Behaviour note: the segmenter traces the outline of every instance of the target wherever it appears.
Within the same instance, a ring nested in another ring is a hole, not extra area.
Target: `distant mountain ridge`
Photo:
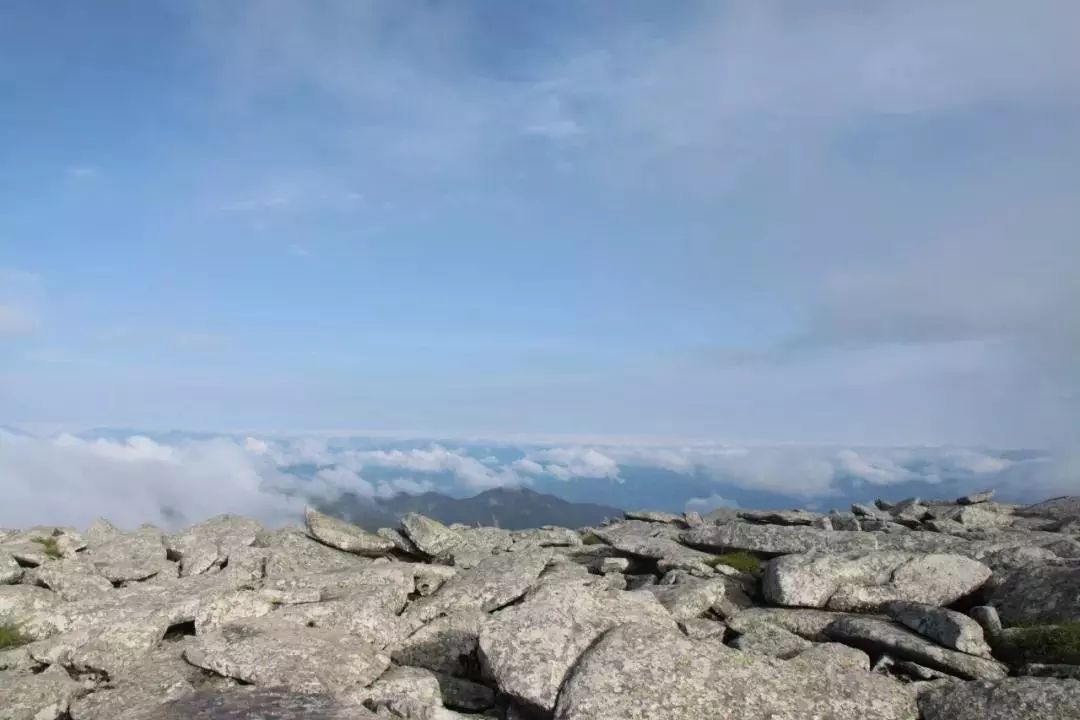
[[[402,516],[410,512],[417,512],[447,524],[459,523],[469,525],[495,526],[510,530],[530,529],[546,525],[556,525],[570,528],[600,525],[605,519],[621,517],[623,510],[600,504],[570,502],[557,497],[523,488],[495,488],[468,498],[455,498],[438,492],[428,492],[416,495],[400,494],[390,498],[371,500],[346,493],[333,500],[318,503],[318,509],[370,530],[396,526]]]

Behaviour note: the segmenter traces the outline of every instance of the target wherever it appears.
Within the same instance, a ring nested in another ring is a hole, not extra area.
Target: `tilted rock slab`
[[[1049,566],[1020,569],[1008,574],[1004,582],[995,589],[989,601],[990,605],[996,608],[1004,625],[1009,626],[1027,623],[1055,623],[1080,621],[1080,567]]]
[[[346,552],[373,557],[384,555],[396,546],[392,541],[334,517],[319,512],[309,507],[305,509],[305,525],[312,537],[327,545]]]
[[[495,679],[501,691],[523,703],[550,712],[554,707],[557,693],[565,675],[585,649],[604,631],[619,624],[630,622],[641,622],[677,631],[676,623],[668,612],[650,593],[613,591],[602,584],[570,579],[541,584],[523,603],[498,612],[482,627],[479,639],[479,652],[482,664]]]
[[[889,601],[902,600],[941,606],[949,604],[979,588],[991,577],[991,570],[977,561],[958,555],[935,554],[927,555],[890,551],[865,553],[849,553],[837,555],[818,553],[784,556],[770,561],[766,567],[763,580],[763,590],[766,600],[775,605],[826,608],[839,611],[875,611]]]
[[[816,662],[782,661],[749,655],[712,641],[693,641],[670,629],[638,624],[618,626],[604,635],[579,661],[560,692],[554,716],[555,720],[744,720],[804,720],[817,717],[833,720],[910,720],[917,717],[916,700],[912,689],[885,677],[858,670],[831,669],[823,673]]]
[[[887,653],[898,658],[909,660],[952,675],[968,679],[1000,679],[1008,673],[1005,666],[995,661],[944,648],[899,625],[887,620],[871,617],[848,616],[836,620],[825,629],[825,635],[833,640],[854,646],[872,653]]]
[[[920,603],[898,601],[888,603],[884,609],[891,618],[925,637],[934,641],[943,646],[969,654],[987,658],[992,658],[991,648],[986,642],[982,626],[975,620],[961,613],[932,605]]]
[[[1063,679],[1025,678],[1008,678],[994,682],[945,683],[919,695],[919,707],[924,720],[1060,720],[1080,718],[1080,681]]]

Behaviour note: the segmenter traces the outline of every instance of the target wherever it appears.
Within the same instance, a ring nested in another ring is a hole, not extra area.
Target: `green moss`
[[[1018,664],[1023,663],[1042,663],[1080,665],[1080,621],[1076,621],[1057,625],[1030,625],[1008,629],[997,638],[995,644],[997,652],[1010,662]]]
[[[21,634],[15,625],[7,624],[0,624],[0,649],[16,647],[30,642],[30,639]]]
[[[584,545],[601,545],[606,544],[601,538],[591,531],[586,531],[583,536],[582,541]]]
[[[761,561],[757,556],[750,552],[746,551],[739,551],[714,557],[714,558],[707,562],[714,567],[718,565],[726,565],[744,573],[756,574],[760,571]]]
[[[54,537],[48,537],[46,538],[33,538],[33,542],[40,544],[42,546],[44,554],[55,559],[59,559],[63,557],[63,553],[58,546],[57,541]]]

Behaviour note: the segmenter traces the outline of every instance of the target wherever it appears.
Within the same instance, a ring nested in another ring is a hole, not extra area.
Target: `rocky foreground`
[[[150,525],[126,533],[101,520],[82,533],[66,527],[0,531],[0,717],[4,720],[111,720],[173,718],[332,718],[636,720],[669,719],[811,720],[1080,720],[1080,496],[1023,507],[994,503],[987,493],[946,503],[911,500],[827,514],[720,510],[705,517],[641,511],[600,527],[577,530],[553,527],[523,531],[443,525],[417,514],[374,534],[310,510],[304,527],[269,531],[245,517],[220,516],[171,536]]]

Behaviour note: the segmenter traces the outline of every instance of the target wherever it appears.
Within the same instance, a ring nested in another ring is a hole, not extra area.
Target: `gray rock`
[[[624,573],[629,569],[630,563],[629,559],[618,557],[612,557],[610,558],[605,558],[601,561],[600,570],[601,574],[620,573]]]
[[[101,597],[113,591],[113,584],[101,575],[90,561],[81,557],[76,559],[64,559],[46,563],[29,571],[29,578],[32,583],[46,587],[55,592],[64,601],[75,601]]]
[[[0,717],[4,720],[57,720],[67,716],[70,705],[74,700],[89,690],[81,684],[71,679],[65,671],[58,667],[50,667],[39,673],[27,672],[6,672],[0,675]]]
[[[417,556],[422,554],[419,550],[403,532],[396,528],[379,528],[375,534],[391,542],[395,549],[404,554]]]
[[[935,605],[947,605],[979,588],[991,575],[991,571],[981,563],[962,556],[939,554],[926,555],[891,551],[864,553],[791,555],[774,559],[767,564],[763,579],[763,592],[769,602],[778,605],[827,608],[840,611],[873,611],[892,600],[904,600]]]
[[[308,531],[312,537],[333,548],[363,556],[381,556],[393,549],[394,545],[391,541],[344,521],[319,512],[308,506],[305,510],[305,520]]]
[[[806,639],[819,643],[829,642],[829,638],[825,634],[825,629],[836,619],[848,616],[846,614],[813,609],[775,608],[756,607],[742,611],[739,616],[740,620],[747,623],[754,622],[766,622],[783,628]]]
[[[674,513],[657,511],[638,510],[636,511],[624,511],[624,517],[629,520],[637,520],[655,523],[665,523],[675,525],[682,527],[685,526],[685,521],[683,516]]]
[[[693,511],[688,511],[684,513],[684,523],[688,528],[699,527],[705,524],[705,522],[700,513]]]
[[[119,583],[144,580],[155,576],[176,577],[180,568],[168,561],[163,532],[159,529],[151,526],[143,526],[132,532],[122,532],[104,520],[97,520],[86,534],[87,546],[86,555],[100,574],[113,583]]]
[[[877,549],[877,540],[872,534],[861,532],[829,531],[806,527],[755,525],[747,523],[734,523],[726,525],[701,527],[683,532],[681,538],[684,543],[716,552],[728,552],[734,550],[745,550],[772,555],[803,553],[815,550],[834,552]]]
[[[531,549],[535,547],[577,547],[583,544],[581,536],[578,532],[565,528],[548,527],[544,528],[511,532],[512,544],[508,549],[512,551],[519,551],[523,549]]]
[[[277,578],[337,570],[358,570],[370,564],[371,560],[349,553],[345,553],[325,545],[311,538],[304,532],[294,528],[286,528],[269,534],[264,541],[269,555],[265,561],[264,570],[266,578]],[[230,568],[234,562],[230,561]]]
[[[804,720],[815,717],[837,720],[909,720],[917,715],[914,693],[893,680],[865,672],[838,670],[826,673],[810,670],[796,659],[787,662],[740,653],[713,641],[693,641],[672,630],[641,625],[625,625],[609,631],[582,658],[561,691],[554,715],[555,720],[671,720]]]
[[[402,520],[402,530],[409,539],[421,552],[430,557],[441,562],[450,562],[453,557],[453,552],[464,544],[464,539],[456,532],[435,520],[416,513],[408,513]]]
[[[162,705],[147,714],[130,718],[132,720],[376,720],[377,716],[354,704],[343,704],[324,694],[295,692],[285,687],[233,687],[224,689],[202,691]]]
[[[495,702],[495,693],[489,686],[445,674],[436,674],[441,694],[441,701],[444,706],[452,709],[473,712],[480,712],[492,707]]]
[[[726,593],[726,586],[720,579],[704,580],[691,577],[677,584],[663,584],[646,587],[642,592],[650,592],[676,621],[688,620],[701,617],[722,599]]]
[[[17,583],[23,577],[23,568],[18,563],[12,555],[0,551],[0,585]]]
[[[1008,574],[1003,583],[994,590],[988,603],[997,609],[1003,623],[1008,626],[1030,623],[1060,623],[1080,620],[1080,567],[1056,567],[1052,566],[1018,569]]]
[[[986,642],[982,627],[973,619],[960,613],[940,607],[921,603],[894,601],[885,605],[884,609],[891,618],[923,636],[945,647],[969,654],[992,659],[991,647]]]
[[[1004,666],[994,661],[943,648],[927,640],[898,624],[872,617],[847,616],[836,620],[825,629],[824,634],[832,640],[845,643],[872,653],[887,653],[899,659],[909,660],[952,675],[969,679],[997,679],[1005,676],[1007,672]]]
[[[1002,628],[1002,624],[996,609],[992,606],[977,606],[969,609],[969,616],[981,626],[984,632],[984,637],[988,635],[993,636],[1001,632]]]
[[[192,664],[226,677],[230,677],[245,683],[266,686],[283,686],[295,691],[341,695],[359,686],[369,685],[389,667],[390,659],[357,637],[334,631],[293,625],[271,618],[258,618],[225,625],[197,638],[184,652],[185,659]]]
[[[728,627],[725,623],[702,618],[695,618],[686,620],[679,622],[679,626],[687,637],[697,640],[708,638],[712,638],[719,641],[723,639]]]
[[[739,518],[755,523],[794,526],[810,526],[816,521],[825,516],[820,513],[798,510],[777,511],[763,510],[739,510],[737,514]]]
[[[1036,678],[1007,678],[992,682],[947,683],[920,694],[918,704],[924,720],[1039,720],[1080,718],[1080,681]]]
[[[1019,674],[1025,676],[1080,680],[1080,665],[1055,664],[1035,663],[1029,663],[1022,666],[1019,670]]]
[[[413,634],[396,645],[390,652],[392,659],[399,664],[423,667],[433,671],[459,677],[469,677],[478,673],[479,663],[476,653],[480,629],[487,620],[487,613],[478,609],[468,609],[442,616],[416,630]]]
[[[1015,510],[1015,514],[1025,517],[1038,517],[1059,520],[1076,517],[1080,517],[1080,496],[1063,496]]]
[[[670,567],[678,566],[696,569],[700,572],[711,574],[711,568],[709,564],[713,559],[712,555],[686,547],[676,540],[680,532],[673,526],[665,524],[636,521],[628,521],[601,528],[596,528],[593,532],[605,542],[624,553],[642,558],[648,558],[667,562]]]
[[[413,667],[393,667],[388,670],[375,682],[369,687],[357,692],[354,697],[367,707],[374,710],[391,705],[396,701],[405,698],[432,707],[442,707],[442,694],[438,679],[430,670]]]
[[[552,556],[551,550],[542,550],[493,556],[484,560],[474,568],[459,572],[445,582],[437,592],[430,596],[420,598],[407,608],[406,615],[427,622],[441,615],[465,609],[479,609],[489,612],[504,606],[524,595],[534,583]]]
[[[457,569],[439,565],[416,564],[414,571],[414,586],[417,593],[422,596],[428,596],[434,594],[443,584],[457,573]]]
[[[247,548],[253,545],[264,530],[258,522],[241,516],[225,514],[217,516],[192,526],[181,533],[166,538],[165,543],[170,555],[179,558],[181,577],[205,573],[218,569],[229,561],[230,555],[240,548]]]
[[[855,514],[843,512],[833,512],[828,516],[833,530],[846,531],[861,531],[862,527],[858,518]]]
[[[34,586],[22,585],[0,585],[0,625],[12,625],[18,627],[23,634],[35,639],[43,638],[55,632],[55,628],[41,621],[42,617],[56,608],[61,601],[58,595],[46,589]]]
[[[500,690],[521,703],[550,712],[555,704],[556,696],[566,673],[577,661],[582,652],[603,632],[621,623],[640,622],[676,630],[675,621],[649,592],[626,593],[611,590],[601,585],[570,579],[541,584],[523,603],[498,612],[482,627],[479,640],[479,655],[485,670],[497,683]]]
[[[890,519],[891,515],[885,510],[858,503],[851,504],[851,512],[858,516],[886,520]]]
[[[866,671],[870,669],[870,657],[864,652],[841,643],[829,642],[811,643],[809,648],[801,652],[789,661],[787,667],[792,668],[801,667],[807,671],[816,673],[849,670],[855,670]]]
[[[957,504],[962,505],[970,505],[989,502],[995,495],[995,490],[991,489],[987,490],[963,496],[956,500]]]
[[[730,628],[739,634],[729,645],[741,651],[783,659],[790,659],[812,647],[813,643],[783,628],[764,621],[747,621],[738,616],[728,622]]]

